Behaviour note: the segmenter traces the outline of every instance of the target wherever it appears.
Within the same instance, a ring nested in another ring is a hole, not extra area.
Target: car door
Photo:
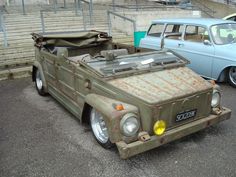
[[[176,51],[179,49],[178,46],[179,43],[182,42],[183,38],[184,26],[183,24],[167,24],[164,31],[164,48],[170,49]]]
[[[140,47],[145,48],[157,50],[160,50],[161,46],[161,41],[165,25],[164,23],[159,23],[155,24],[152,24],[147,33],[146,37],[141,40],[140,43]]]
[[[77,69],[75,65],[70,62],[68,58],[68,52],[67,48],[58,48],[57,55],[58,56],[56,62],[56,75],[58,83],[57,92],[57,93],[53,95],[73,114],[77,117],[79,118],[81,115],[82,110],[81,109],[78,105],[78,96],[76,95],[76,91],[75,87],[76,83],[75,73]]]
[[[67,97],[71,100],[76,100],[75,87],[75,71],[76,69],[74,65],[70,63],[68,59],[67,60],[68,54],[68,50],[65,48],[58,48],[57,55],[58,56],[56,62],[56,68],[58,83],[58,87],[61,92]]]
[[[57,86],[56,71],[55,64],[56,58],[57,58],[55,54],[51,53],[45,49],[42,49],[41,53],[42,65],[46,80],[49,86],[57,87],[55,86]]]
[[[178,41],[177,45],[177,49],[176,52],[188,59],[191,62],[188,66],[193,70],[199,74],[205,77],[211,78],[212,76],[212,65],[214,57],[215,49],[208,32],[207,28],[202,26],[196,25],[186,25],[184,36],[184,38],[182,41]]]

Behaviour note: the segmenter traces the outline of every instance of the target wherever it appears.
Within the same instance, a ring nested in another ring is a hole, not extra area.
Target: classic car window
[[[221,24],[212,26],[211,29],[212,34],[214,42],[215,42],[215,44],[221,45],[235,43],[236,41],[236,24],[232,24],[228,23],[230,24]]]
[[[160,37],[164,29],[164,24],[153,24],[153,26],[152,24],[149,30],[148,33],[149,36]]]
[[[200,26],[196,26],[190,25],[186,27],[186,31],[184,37],[185,40],[188,41],[203,43],[204,40],[210,40],[209,35],[209,34],[206,28]]]
[[[184,25],[174,24],[169,24],[171,25],[167,25],[164,33],[165,38],[171,39],[180,40],[183,32],[184,27],[182,26]]]
[[[229,18],[226,20],[235,21],[236,21],[235,18],[235,16]]]
[[[94,70],[103,75],[107,76],[112,75],[118,73],[129,71],[131,70],[136,71],[141,69],[148,70],[154,67],[158,66],[162,66],[175,63],[181,63],[185,62],[171,53],[167,52],[168,53],[152,53],[144,55],[137,55],[131,56],[133,55],[122,57],[117,57],[117,59],[111,61],[103,60],[100,58],[91,61],[86,63],[86,64]]]

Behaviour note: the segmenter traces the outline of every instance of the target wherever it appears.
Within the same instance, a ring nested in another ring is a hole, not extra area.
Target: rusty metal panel
[[[109,81],[108,82],[114,86],[122,90],[127,92],[132,95],[141,99],[146,102],[150,104],[156,104],[164,101],[165,102],[175,98],[179,98],[199,92],[213,88],[209,83],[200,77],[189,69],[184,67],[177,68],[166,70],[150,73],[122,78],[117,79]]]

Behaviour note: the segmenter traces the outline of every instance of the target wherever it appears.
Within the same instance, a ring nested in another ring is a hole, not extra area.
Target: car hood
[[[187,67],[180,67],[178,68],[170,69],[138,75],[110,80],[109,83],[133,96],[137,97],[142,100],[150,104],[155,104],[178,98],[182,98],[182,97],[206,90],[212,89],[212,85],[207,81],[202,78]]]

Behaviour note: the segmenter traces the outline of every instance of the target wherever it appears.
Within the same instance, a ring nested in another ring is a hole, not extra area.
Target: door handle
[[[183,47],[185,45],[182,43],[178,43],[178,47]]]

